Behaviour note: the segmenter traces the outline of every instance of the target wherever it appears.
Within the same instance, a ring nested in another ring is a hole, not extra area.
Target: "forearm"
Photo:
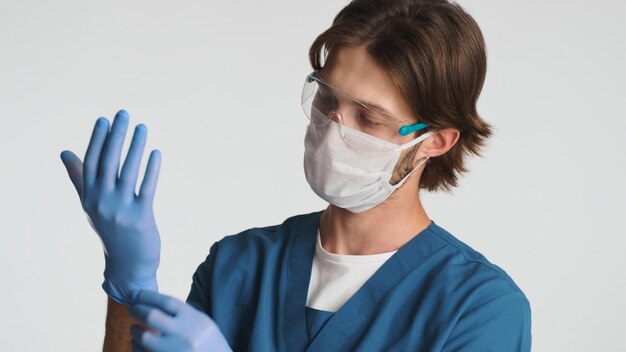
[[[108,298],[108,303],[106,321],[106,330],[103,348],[103,352],[131,352],[131,343],[130,326],[134,324],[142,324],[128,313],[128,307],[122,304],[116,302],[110,298]]]

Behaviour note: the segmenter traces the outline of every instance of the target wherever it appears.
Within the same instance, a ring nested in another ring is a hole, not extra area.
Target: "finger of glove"
[[[147,202],[151,204],[153,202],[157,184],[161,161],[161,153],[157,150],[153,150],[150,155],[147,165],[145,174],[143,179],[138,197],[143,201]]]
[[[100,157],[104,143],[105,143],[109,127],[108,119],[101,117],[96,121],[84,159],[83,168],[83,176],[84,180],[83,183],[85,191],[94,184],[95,181],[98,174],[98,168],[100,161]]]
[[[81,201],[83,197],[83,166],[81,161],[72,151],[65,150],[60,155],[62,162],[63,162],[70,179],[76,190]]]
[[[120,110],[116,115],[112,125],[111,130],[108,135],[102,152],[100,163],[100,176],[99,174],[101,185],[106,189],[113,189],[117,181],[121,152],[127,130],[129,117],[125,110]]]
[[[161,352],[178,351],[171,349],[171,343],[168,343],[168,341],[164,341],[164,336],[147,330],[145,330],[135,326],[131,326],[131,334],[132,338],[131,343],[132,345],[133,343],[139,347],[152,352]]]
[[[129,313],[134,317],[139,320],[151,327],[165,333],[169,333],[173,331],[174,323],[172,315],[168,314],[164,312],[159,308],[146,305],[142,304],[133,304],[129,309]]]
[[[121,192],[130,196],[134,196],[142,156],[146,142],[146,138],[147,130],[145,125],[140,124],[135,127],[133,136],[129,150],[120,174],[120,178],[118,182]]]
[[[158,308],[165,312],[173,316],[175,316],[181,312],[182,310],[186,308],[186,303],[183,302],[173,297],[149,290],[141,290],[136,296],[135,301],[136,303]]]

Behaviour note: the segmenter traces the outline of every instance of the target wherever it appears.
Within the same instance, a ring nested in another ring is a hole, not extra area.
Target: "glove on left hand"
[[[138,293],[136,303],[131,306],[129,310],[130,314],[150,327],[158,330],[160,334],[144,329],[137,325],[131,326],[132,344],[134,351],[161,351],[192,352],[201,351],[232,352],[224,336],[217,325],[209,316],[190,305],[175,298],[152,291],[143,290]]]

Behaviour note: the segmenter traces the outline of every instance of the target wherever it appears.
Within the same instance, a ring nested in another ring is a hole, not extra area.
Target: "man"
[[[105,350],[122,350],[132,344],[138,350],[163,351],[239,350],[288,351],[370,350],[375,351],[528,351],[531,344],[529,302],[514,281],[503,271],[429,218],[419,198],[419,189],[448,189],[456,184],[458,173],[466,171],[463,161],[468,152],[477,154],[492,128],[477,115],[475,105],[484,80],[486,65],[483,39],[477,25],[460,6],[442,0],[354,1],[341,10],[331,27],[316,39],[309,54],[314,71],[306,77],[301,102],[309,123],[305,139],[304,173],[313,191],[329,203],[326,210],[294,216],[277,225],[249,229],[214,243],[205,262],[198,267],[186,302],[157,293],[156,272],[161,244],[151,209],[161,157],[158,151],[153,151],[138,195],[134,191],[146,136],[145,125],[138,125],[119,177],[120,152],[128,124],[128,113],[119,111],[109,132],[107,119],[100,118],[97,122],[83,163],[68,150],[61,155],[93,228],[101,236],[107,255],[103,287],[109,296]],[[321,48],[326,48],[326,62],[321,66]]]

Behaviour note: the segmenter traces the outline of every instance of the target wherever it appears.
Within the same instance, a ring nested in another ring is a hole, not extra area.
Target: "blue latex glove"
[[[207,315],[194,307],[173,297],[150,291],[141,291],[137,296],[137,302],[129,308],[129,314],[158,332],[147,330],[138,325],[131,326],[132,344],[134,351],[173,352],[211,351],[213,352],[232,351],[216,323]]]
[[[90,224],[99,236],[103,244],[105,255],[105,266],[103,288],[112,299],[123,304],[131,304],[134,300],[134,294],[143,289],[158,290],[156,274],[160,259],[160,237],[155,221],[152,208],[160,165],[160,151],[154,150],[150,155],[139,193],[135,194],[136,184],[147,133],[146,125],[140,124],[136,126],[130,147],[122,169],[118,177],[121,150],[128,126],[128,113],[121,109],[116,115],[110,133],[108,120],[103,117],[97,119],[85,157],[84,165],[75,154],[68,150],[61,152],[61,158],[75,187]]]

